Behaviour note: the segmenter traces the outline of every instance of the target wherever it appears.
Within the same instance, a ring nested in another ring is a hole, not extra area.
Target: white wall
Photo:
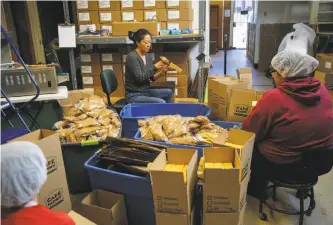
[[[260,34],[260,24],[277,23],[294,23],[303,22],[305,23],[309,21],[309,17],[310,9],[308,1],[301,1],[303,2],[297,1],[256,1],[257,6],[256,4],[255,8],[257,12],[255,16],[256,28],[256,33],[255,50],[254,63],[258,63],[259,59]]]

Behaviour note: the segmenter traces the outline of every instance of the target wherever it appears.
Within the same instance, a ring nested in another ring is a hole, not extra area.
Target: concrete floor
[[[333,169],[331,172],[320,177],[318,183],[315,187],[316,208],[315,209],[310,217],[305,216],[304,225],[333,225]],[[261,221],[258,216],[259,201],[251,196],[247,196],[247,206],[243,225],[297,225],[298,223],[299,216],[290,216],[271,211],[268,207],[264,206],[264,211],[268,217],[267,221]],[[231,50],[227,52],[227,74],[230,74],[236,77],[236,69],[243,67],[252,67],[251,61],[247,60],[245,50]],[[287,208],[299,210],[299,200],[295,198],[295,194],[290,190],[280,188],[277,192],[278,201],[275,203],[277,207]],[[253,68],[253,88],[256,90],[267,90],[271,88],[272,80],[268,78],[261,72]],[[210,71],[211,76],[219,74],[223,74],[224,68],[224,62],[223,64],[224,55],[224,51],[220,51],[215,55],[211,56],[213,67]],[[308,198],[305,204],[306,209],[309,204]]]
[[[237,77],[236,69],[238,68],[247,67],[252,67],[252,63],[246,58],[246,51],[244,50],[231,50],[227,51],[227,74],[233,75],[233,76]],[[272,80],[266,77],[265,74],[253,68],[253,89],[260,91],[265,91],[271,88],[272,88]],[[224,74],[224,51],[220,51],[215,55],[211,55],[212,65],[213,63],[213,68],[211,68],[209,75],[213,75]]]

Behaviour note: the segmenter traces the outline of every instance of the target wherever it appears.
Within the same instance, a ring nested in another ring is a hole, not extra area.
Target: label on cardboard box
[[[144,0],[144,7],[152,7],[156,5],[155,0]]]
[[[178,96],[178,90],[179,89],[175,88],[175,95]]]
[[[102,54],[102,61],[110,62],[113,61],[113,55],[111,54]]]
[[[102,30],[109,30],[109,33],[112,33],[112,26],[104,25],[102,26]]]
[[[135,19],[134,14],[134,12],[122,12],[123,20],[124,21],[133,21]]]
[[[92,67],[90,66],[81,66],[81,72],[84,73],[92,73]]]
[[[166,80],[171,82],[171,81],[175,82],[175,85],[178,85],[178,78],[176,77],[167,77]]]
[[[179,19],[179,10],[169,10],[168,13],[168,19]]]
[[[64,200],[64,196],[63,192],[64,192],[62,188],[54,190],[49,194],[49,195],[44,198],[44,203],[47,208],[51,209],[62,203]]]
[[[157,19],[156,12],[157,11],[147,11],[149,12],[145,12],[145,20],[152,20]]]
[[[113,66],[111,65],[103,65],[102,67],[103,71],[106,70],[113,70]]]
[[[83,83],[84,84],[93,84],[93,77],[82,77]]]
[[[81,31],[79,32],[83,32],[86,31],[88,29],[89,25],[80,25],[79,30]]]
[[[57,170],[58,166],[57,168],[57,157],[55,156],[49,156],[51,157],[46,157],[47,169],[47,174],[49,174]]]
[[[331,69],[331,62],[325,62],[325,68],[330,69]]]
[[[179,23],[167,23],[167,29],[171,30],[175,29],[179,30]]]
[[[99,8],[110,8],[110,0],[99,0]]]
[[[79,21],[90,21],[90,16],[88,12],[86,13],[79,13]]]
[[[90,54],[82,54],[80,55],[81,61],[82,62],[91,62],[91,58]]]
[[[174,7],[179,6],[179,0],[167,0],[167,6],[170,7]]]
[[[126,62],[127,55],[123,55],[123,62]]]
[[[103,21],[111,21],[112,19],[112,14],[110,13],[100,13],[100,20]]]
[[[125,70],[126,66],[124,64],[123,68],[123,72],[125,75]],[[124,77],[125,77],[125,76],[124,75]]]
[[[129,8],[133,7],[133,0],[122,0],[121,3],[122,8]]]
[[[88,9],[88,0],[78,0],[77,3],[77,8],[80,9]]]

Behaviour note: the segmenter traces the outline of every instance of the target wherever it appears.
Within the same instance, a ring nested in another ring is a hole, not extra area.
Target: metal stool
[[[260,200],[259,211],[259,216],[261,220],[266,221],[267,215],[263,211],[263,206],[264,204],[271,209],[280,213],[291,215],[300,215],[299,225],[303,225],[304,215],[310,216],[316,205],[314,198],[314,191],[313,187],[318,181],[318,177],[313,178],[313,179],[305,181],[269,181],[274,184],[268,186],[268,187],[265,191]],[[276,188],[281,187],[290,189],[297,190],[297,196],[300,200],[300,211],[289,211],[277,208],[267,202],[266,198],[266,194],[267,190],[273,188],[273,193],[272,200],[276,202]],[[310,204],[307,210],[304,210],[304,199],[310,196]]]

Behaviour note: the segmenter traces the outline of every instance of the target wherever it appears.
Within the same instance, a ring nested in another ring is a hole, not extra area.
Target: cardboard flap
[[[229,131],[228,138],[228,142],[232,143],[233,144],[240,145],[244,145],[249,141],[250,141],[254,140],[255,136],[255,134],[253,133],[238,129],[231,128]]]
[[[73,220],[74,221],[76,225],[96,225],[96,224],[77,213],[73,211],[70,211],[68,214]]]
[[[233,149],[229,147],[208,147],[210,148],[205,148],[204,151],[205,162],[218,163],[233,162],[234,160],[234,149]]]
[[[157,212],[155,213],[156,217],[156,224],[159,225],[189,225],[189,219],[187,215],[180,214],[176,214],[162,213]]]
[[[121,197],[117,203],[112,208],[112,214],[113,224],[116,225],[128,225],[127,216],[127,214],[126,209],[124,196],[121,196]]]
[[[165,167],[166,163],[167,165],[167,159],[166,152],[164,149],[155,159],[153,163],[152,163],[150,167],[150,171],[163,171]]]
[[[192,149],[182,149],[168,148],[168,163],[171,164],[181,164],[188,165],[192,159],[196,152],[196,150]]]
[[[226,186],[230,185],[233,186],[239,184],[239,176],[240,170],[236,168],[234,169],[225,169],[213,168],[209,169],[205,168],[204,173],[205,184],[206,183],[211,183],[217,186]],[[222,179],[223,177],[223,181]]]

